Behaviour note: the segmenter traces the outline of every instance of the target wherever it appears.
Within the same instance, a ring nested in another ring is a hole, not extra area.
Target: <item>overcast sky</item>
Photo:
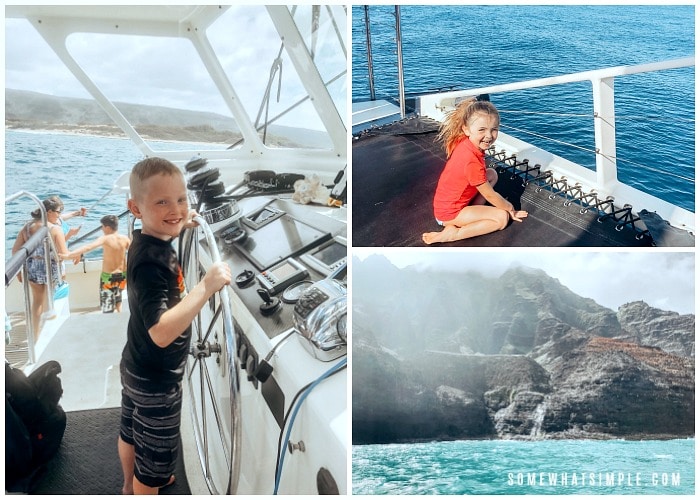
[[[518,262],[530,267],[542,269],[578,295],[592,299],[601,305],[616,310],[625,303],[641,299],[653,307],[687,314],[695,312],[695,277],[694,256],[692,252],[631,251],[625,252],[599,250],[593,251],[574,251],[567,249],[493,249],[486,251],[466,251],[462,249],[366,249],[353,249],[353,253],[362,259],[372,253],[383,254],[399,267],[415,264],[434,266],[441,269],[478,269],[500,274],[511,265]]]
[[[162,82],[164,75],[173,76],[173,59],[184,61],[178,48],[171,48],[171,57],[158,60],[139,58],[144,46],[136,40],[127,42],[126,37],[91,35],[90,45],[77,42],[75,35],[68,38],[68,47],[73,50],[80,65],[90,74],[95,76],[91,68],[100,68],[100,72],[115,75],[114,82],[102,81],[98,83],[112,100],[133,103],[135,98],[158,105],[180,107],[177,97],[188,86],[200,85],[199,100],[207,99],[212,87],[202,87],[203,82],[195,77],[185,83],[185,78],[177,77],[178,81]],[[24,19],[6,18],[5,23],[5,88],[28,90],[64,97],[89,97],[89,95],[60,61],[36,30]],[[275,39],[276,33],[263,29],[257,23],[253,25],[258,31],[258,40]],[[142,82],[148,80],[154,82],[151,87],[140,85],[137,96],[130,82]],[[197,105],[211,110],[222,107],[219,100],[215,105],[207,102]],[[255,61],[259,65],[264,63],[258,58],[249,58],[247,62]],[[176,85],[182,89],[177,93],[168,91]],[[268,72],[272,61],[264,61]],[[143,94],[150,91],[154,93],[148,96]]]

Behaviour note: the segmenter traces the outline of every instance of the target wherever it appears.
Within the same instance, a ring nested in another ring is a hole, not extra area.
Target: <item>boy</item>
[[[62,257],[66,259],[73,259],[75,265],[79,262],[83,254],[101,246],[103,247],[103,259],[102,270],[99,287],[100,297],[100,306],[103,312],[111,312],[115,310],[121,313],[122,291],[126,285],[125,273],[126,269],[126,257],[128,248],[131,240],[126,236],[118,233],[118,217],[114,215],[106,215],[100,219],[104,235]]]
[[[231,271],[225,263],[214,263],[200,282],[186,293],[182,274],[172,242],[186,226],[191,226],[194,212],[189,209],[184,175],[173,163],[161,158],[147,158],[134,165],[130,178],[131,197],[127,206],[142,223],[142,230],[134,232],[127,265],[130,316],[120,369],[122,381],[122,416],[118,448],[124,476],[123,494],[157,494],[159,489],[172,483],[178,449],[182,392],[181,385],[190,343],[192,321],[210,297],[231,282]]]

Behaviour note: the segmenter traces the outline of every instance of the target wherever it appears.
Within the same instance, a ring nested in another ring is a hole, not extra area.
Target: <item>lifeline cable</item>
[[[299,409],[305,399],[314,388],[324,380],[338,372],[342,369],[346,368],[347,364],[347,357],[342,360],[323,374],[317,379],[300,390],[295,397],[285,417],[285,423],[290,415],[290,411],[293,409],[285,437],[284,442],[288,442],[293,424]],[[278,463],[275,475],[275,485],[273,494],[277,494],[283,466],[284,460],[286,453],[286,446],[282,447],[282,438],[283,426],[278,445]]]

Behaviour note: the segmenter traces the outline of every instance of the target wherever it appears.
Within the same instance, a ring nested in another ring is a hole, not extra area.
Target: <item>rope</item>
[[[66,242],[68,247],[74,246],[79,243],[85,240],[94,234],[98,233],[101,229],[101,226],[99,226],[78,237],[74,240],[70,242]],[[117,217],[121,220],[125,216],[130,213],[129,208],[119,214]]]
[[[615,115],[615,119],[634,120],[647,120],[645,121],[654,120],[661,120],[668,121],[669,117],[667,116],[654,116],[632,115]],[[683,122],[694,123],[695,119],[685,118],[681,118],[673,116],[673,121],[679,122]]]
[[[673,173],[667,170],[658,169],[634,162],[633,161],[620,158],[615,158],[617,161],[626,163],[642,168],[653,171],[657,173],[670,176],[691,182],[693,182],[696,180],[694,178],[688,177],[678,174]]]
[[[111,194],[113,190],[113,188],[110,188],[101,198],[97,200],[94,204],[87,208],[87,211],[91,211],[93,209],[104,200],[107,196]]]
[[[532,115],[556,116],[569,117],[580,117],[593,118],[593,114],[581,114],[569,113],[547,112],[527,111],[509,110],[505,110],[497,109],[500,114],[505,114],[509,113],[521,115],[525,114]]]
[[[571,147],[592,153],[596,153],[596,151],[592,149],[580,146],[562,141],[549,137],[526,130],[515,127],[503,125],[501,123],[501,127],[504,128],[517,131],[537,137],[543,139],[547,140],[563,145]]]

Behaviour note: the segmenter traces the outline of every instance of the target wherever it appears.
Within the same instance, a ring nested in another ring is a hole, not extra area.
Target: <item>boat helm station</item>
[[[223,260],[235,271],[229,298],[214,302],[200,314],[202,323],[194,322],[193,353],[188,371],[191,394],[203,393],[193,404],[193,414],[198,432],[211,432],[210,436],[198,436],[200,451],[207,459],[211,491],[226,491],[227,465],[212,466],[220,456],[230,454],[206,448],[229,433],[236,433],[238,426],[217,425],[228,417],[216,414],[216,398],[227,391],[226,384],[218,384],[219,378],[241,381],[230,386],[240,385],[240,400],[245,412],[259,413],[256,418],[269,421],[272,428],[289,429],[290,399],[295,393],[285,386],[291,382],[294,387],[313,385],[345,368],[347,353],[347,305],[346,296],[347,242],[345,236],[345,221],[336,207],[319,212],[279,196],[264,194],[290,189],[285,183],[289,175],[255,172],[246,175],[250,181],[224,189],[215,168],[208,167],[206,159],[197,158],[185,165],[192,206],[197,207],[202,222],[199,228],[186,231],[179,243],[186,282],[197,283],[212,261]],[[323,412],[333,407],[329,402],[345,396],[344,378],[320,385],[317,391],[333,391],[333,396],[319,396],[321,414],[313,417],[325,419]],[[338,441],[332,431],[330,436],[301,439],[282,451],[292,453],[315,443]],[[226,301],[231,304],[232,338],[225,334],[227,320],[220,310]],[[329,468],[319,467],[316,471],[324,476],[321,485],[338,481]],[[314,434],[321,434],[328,426],[326,421],[317,423]],[[316,379],[310,381],[304,373],[313,366]],[[235,362],[241,373],[231,372],[230,362]],[[214,430],[209,431],[206,422],[218,422]],[[224,355],[227,349],[235,351],[228,361]]]
[[[344,221],[301,210],[291,201],[272,196],[252,196],[238,200],[237,190],[249,191],[252,185],[279,191],[292,188],[275,181],[276,174],[270,173],[266,183],[251,181],[224,191],[215,168],[206,167],[206,159],[196,159],[185,165],[192,203],[210,227],[215,237],[218,252],[235,272],[235,283],[238,295],[269,337],[274,337],[292,326],[309,342],[302,343],[316,359],[330,361],[346,354],[345,301],[347,246]],[[243,342],[238,351],[249,350],[248,357],[242,360],[249,375],[254,376],[258,366],[258,357],[252,347]],[[186,249],[182,260],[187,264],[190,258]],[[204,246],[208,242],[197,242]]]

